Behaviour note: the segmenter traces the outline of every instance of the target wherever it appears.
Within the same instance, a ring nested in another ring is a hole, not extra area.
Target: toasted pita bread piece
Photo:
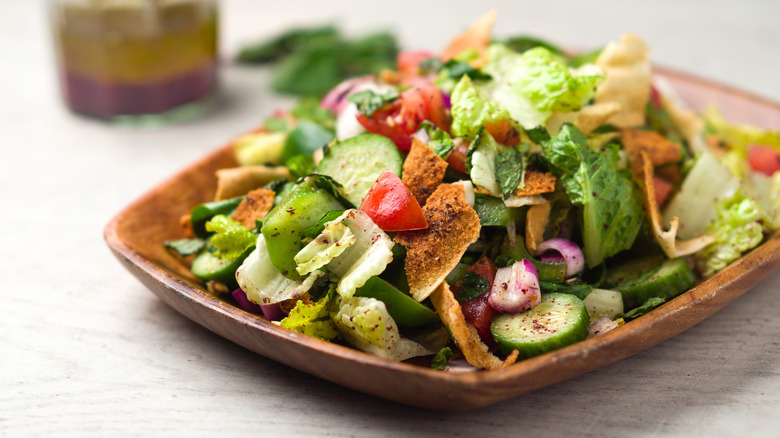
[[[442,182],[447,168],[447,163],[419,139],[413,138],[410,151],[403,165],[402,180],[408,187],[420,205],[423,206],[430,196]]]
[[[649,51],[645,43],[636,34],[631,33],[620,36],[619,41],[609,43],[598,57],[596,64],[604,69],[606,73],[606,80],[597,88],[596,103],[616,102],[620,104],[620,110],[606,121],[620,127],[629,127],[643,125],[645,118],[645,108],[650,95],[651,85],[651,72],[649,60]]]
[[[497,11],[491,10],[475,22],[462,34],[457,37],[444,49],[440,55],[440,59],[445,62],[457,57],[466,50],[470,49],[474,49],[480,54],[479,58],[470,62],[473,67],[481,67],[487,60],[486,52],[491,40],[491,31],[497,17]]]
[[[631,163],[631,170],[636,179],[642,179],[643,161],[640,155],[642,152],[647,156],[653,166],[659,166],[672,163],[679,162],[682,158],[679,144],[668,140],[658,133],[651,131],[632,129],[626,129],[621,131],[621,141]]]
[[[522,189],[517,189],[512,193],[517,196],[531,196],[554,192],[557,178],[548,172],[546,173],[534,170],[526,170],[524,177],[524,185]]]
[[[668,231],[664,231],[661,225],[661,220],[656,202],[655,191],[653,181],[653,166],[651,161],[646,152],[642,151],[639,158],[643,162],[644,180],[642,192],[644,196],[645,205],[650,219],[654,239],[659,245],[668,258],[674,258],[692,254],[702,249],[715,241],[714,237],[709,235],[705,235],[684,241],[675,240],[679,223],[678,217],[674,217]]]
[[[256,221],[265,217],[272,208],[274,204],[275,192],[271,190],[261,188],[249,192],[246,197],[237,207],[231,218],[240,223],[245,227],[250,230],[255,227]]]
[[[491,353],[488,347],[481,339],[476,329],[466,321],[459,303],[455,298],[447,283],[443,282],[436,289],[431,296],[431,301],[437,313],[448,328],[450,333],[469,364],[480,369],[496,369],[513,364],[518,356],[516,349],[504,362]]]
[[[399,232],[395,237],[395,241],[406,247],[407,253],[405,261],[405,267],[411,294],[418,301],[422,301],[430,295],[459,262],[469,245],[477,241],[480,233],[480,222],[477,214],[467,201],[463,185],[457,184],[442,184],[434,192],[423,207],[423,213],[429,225],[427,229],[421,230]]]
[[[221,200],[243,195],[274,180],[282,178],[289,178],[289,171],[284,167],[271,167],[259,165],[257,166],[244,166],[232,168],[222,169],[216,171],[217,181],[217,186],[215,200]]]
[[[552,204],[549,202],[529,207],[526,217],[526,228],[525,237],[527,249],[533,254],[535,254],[537,245],[543,242],[543,238],[548,222]]]

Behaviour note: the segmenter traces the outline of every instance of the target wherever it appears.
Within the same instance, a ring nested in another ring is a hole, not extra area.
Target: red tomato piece
[[[752,169],[768,176],[771,176],[780,169],[780,152],[776,149],[770,146],[762,145],[752,145],[748,150],[748,163]]]
[[[425,51],[401,51],[397,57],[397,66],[399,71],[402,72],[417,75],[419,71],[419,64],[424,60],[433,58],[434,56],[431,52]]]
[[[450,127],[450,116],[444,105],[442,95],[434,83],[427,83],[412,88],[402,93],[398,100],[373,113],[370,118],[360,113],[358,117],[358,122],[370,132],[388,137],[402,150],[410,150],[412,135],[424,120],[428,120],[440,128],[449,131]]]
[[[449,165],[454,169],[461,172],[466,173],[466,161],[469,144],[464,142],[457,145],[450,153],[446,160]]]
[[[653,176],[653,182],[655,194],[656,202],[659,207],[662,207],[665,203],[668,197],[674,188],[673,184],[665,180],[655,176]]]
[[[380,176],[364,198],[359,209],[364,212],[384,231],[401,231],[425,229],[428,225],[419,204],[410,191],[398,176],[389,170],[385,170]]]
[[[461,302],[461,307],[466,320],[474,325],[483,341],[490,346],[495,344],[490,328],[491,320],[495,316],[496,312],[488,303],[489,292],[477,298],[469,301]],[[491,288],[492,286],[497,269],[489,258],[483,257],[467,270],[473,272],[487,279]]]

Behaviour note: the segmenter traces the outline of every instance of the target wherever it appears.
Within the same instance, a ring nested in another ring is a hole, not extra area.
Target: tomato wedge
[[[389,170],[385,170],[379,177],[364,198],[359,209],[364,212],[385,232],[426,229],[428,225],[419,204],[408,188],[396,174]]]
[[[473,300],[461,302],[461,307],[466,320],[474,325],[483,341],[490,346],[495,344],[490,328],[491,320],[495,316],[496,312],[488,303],[489,292]],[[487,279],[491,288],[492,286],[497,269],[489,258],[483,257],[467,270],[473,272]]]
[[[376,111],[369,117],[363,114],[358,115],[358,122],[370,132],[390,138],[401,150],[410,150],[412,136],[424,120],[428,120],[440,128],[449,131],[451,123],[449,113],[444,104],[443,98],[441,93],[435,84],[429,82],[412,88],[402,93],[399,99],[383,108]]]
[[[780,169],[780,152],[776,149],[770,146],[760,145],[753,145],[748,150],[748,161],[751,168],[768,176],[771,176]]]

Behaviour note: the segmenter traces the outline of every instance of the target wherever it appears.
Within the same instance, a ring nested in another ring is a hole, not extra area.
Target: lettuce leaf
[[[423,129],[428,135],[429,139],[426,145],[444,160],[455,147],[455,143],[451,136],[445,131],[439,128],[431,122],[426,120],[420,124],[419,129]]]
[[[327,294],[315,303],[306,303],[302,300],[298,301],[293,309],[288,316],[280,321],[280,326],[313,337],[328,341],[334,339],[339,335],[334,322],[330,319],[329,307],[335,295],[335,287],[331,286]]]
[[[529,129],[545,124],[548,118],[555,112],[570,112],[580,110],[595,94],[595,89],[604,79],[604,71],[592,64],[587,64],[576,70],[570,70],[563,60],[543,47],[537,47],[520,54],[512,51],[505,46],[493,43],[488,50],[488,57],[491,61],[482,69],[495,79],[491,86],[492,96],[496,103],[507,110],[524,128]]]
[[[717,241],[700,252],[699,257],[703,264],[703,276],[709,276],[721,270],[737,259],[745,252],[757,246],[763,240],[763,231],[761,223],[763,216],[762,210],[756,201],[737,192],[731,197],[717,203],[717,218],[708,226],[708,233],[714,236]]]
[[[602,263],[606,258],[631,247],[643,223],[642,197],[627,171],[617,169],[617,165],[604,154],[592,150],[588,145],[586,136],[573,125],[565,124],[554,138],[542,143],[543,155],[559,178],[572,204],[582,206],[580,222],[584,245],[584,253],[589,267],[594,267]]]
[[[217,248],[213,255],[229,260],[235,260],[249,248],[255,244],[256,236],[240,223],[233,220],[224,215],[215,216],[205,224],[206,231],[215,233],[210,238],[210,244]]]
[[[715,106],[712,105],[707,108],[703,114],[707,131],[718,136],[726,143],[729,148],[744,151],[752,144],[759,144],[771,146],[780,151],[780,132],[768,129],[762,129],[754,126],[742,124],[735,124],[727,121]]]
[[[436,351],[431,351],[416,342],[401,337],[398,326],[388,312],[385,303],[374,298],[358,297],[347,299],[338,298],[338,310],[332,317],[335,324],[342,336],[354,347],[368,353],[392,360],[401,361],[412,357],[432,354]]]
[[[470,175],[471,180],[475,186],[485,190],[490,195],[496,197],[502,197],[502,190],[496,176],[496,162],[499,152],[500,146],[494,139],[491,134],[483,128],[478,129],[476,137],[469,148],[467,159],[467,169]]]
[[[315,240],[300,251],[295,257],[298,271],[308,272],[323,266],[339,278],[337,292],[344,298],[351,298],[359,287],[363,286],[369,278],[381,274],[392,260],[393,240],[371,220],[369,216],[360,210],[350,209],[334,220],[325,224],[323,231]],[[334,244],[334,240],[349,242],[344,248]]]
[[[259,304],[272,304],[300,296],[311,288],[316,279],[324,275],[322,271],[315,271],[307,277],[300,283],[283,276],[274,265],[270,258],[264,236],[260,234],[257,238],[256,247],[244,261],[236,273],[236,279],[239,285],[244,291],[250,301]]]
[[[468,76],[464,75],[456,85],[451,95],[452,134],[457,137],[463,137],[467,139],[473,139],[476,135],[479,127],[488,123],[511,119],[510,113],[501,108],[486,94],[473,84]]]

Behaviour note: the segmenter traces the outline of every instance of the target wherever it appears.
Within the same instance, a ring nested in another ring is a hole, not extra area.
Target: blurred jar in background
[[[55,41],[59,64],[61,85],[65,101],[73,111],[101,119],[127,123],[152,124],[174,122],[196,117],[207,111],[213,102],[216,87],[217,7],[214,0],[51,0]]]

